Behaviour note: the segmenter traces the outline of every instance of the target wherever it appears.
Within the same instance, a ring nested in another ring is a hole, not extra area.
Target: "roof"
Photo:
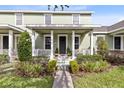
[[[110,33],[118,31],[124,29],[124,20],[121,21],[110,26],[105,26],[93,28],[95,29],[93,31],[96,33],[102,33],[100,32],[106,33]]]
[[[18,13],[16,12],[25,13],[48,13],[57,14],[55,13],[60,14],[91,14],[95,12],[91,11],[42,11],[28,10],[0,10],[0,13]]]

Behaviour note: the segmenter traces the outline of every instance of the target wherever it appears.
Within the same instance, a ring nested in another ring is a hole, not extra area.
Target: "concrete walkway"
[[[54,78],[53,88],[73,88],[73,84],[71,76],[69,72],[65,71],[58,71],[57,70],[56,75]]]

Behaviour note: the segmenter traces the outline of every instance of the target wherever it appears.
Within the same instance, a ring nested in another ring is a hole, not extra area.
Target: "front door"
[[[60,54],[66,54],[66,37],[64,36],[60,36],[59,39],[59,50]]]

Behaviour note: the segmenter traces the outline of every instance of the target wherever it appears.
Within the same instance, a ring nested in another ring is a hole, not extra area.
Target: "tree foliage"
[[[108,52],[108,45],[106,41],[102,38],[100,38],[97,40],[97,44],[98,54],[102,55],[104,58],[105,56]]]
[[[22,32],[20,37],[19,40],[17,47],[18,45],[18,56],[20,61],[29,61],[31,59],[32,55],[32,46],[30,45],[32,45],[30,36],[29,36],[28,32]]]

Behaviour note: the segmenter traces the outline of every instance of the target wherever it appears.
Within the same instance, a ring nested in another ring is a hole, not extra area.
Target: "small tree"
[[[32,55],[32,48],[31,43],[32,45],[31,40],[31,39],[28,33],[29,32],[22,32],[20,37],[19,40],[17,47],[18,45],[18,56],[20,61],[29,61],[31,59]]]
[[[105,56],[108,52],[108,45],[106,41],[102,38],[98,38],[97,43],[97,49],[98,49],[97,53],[101,55],[101,57],[102,55],[104,59],[105,57]]]

